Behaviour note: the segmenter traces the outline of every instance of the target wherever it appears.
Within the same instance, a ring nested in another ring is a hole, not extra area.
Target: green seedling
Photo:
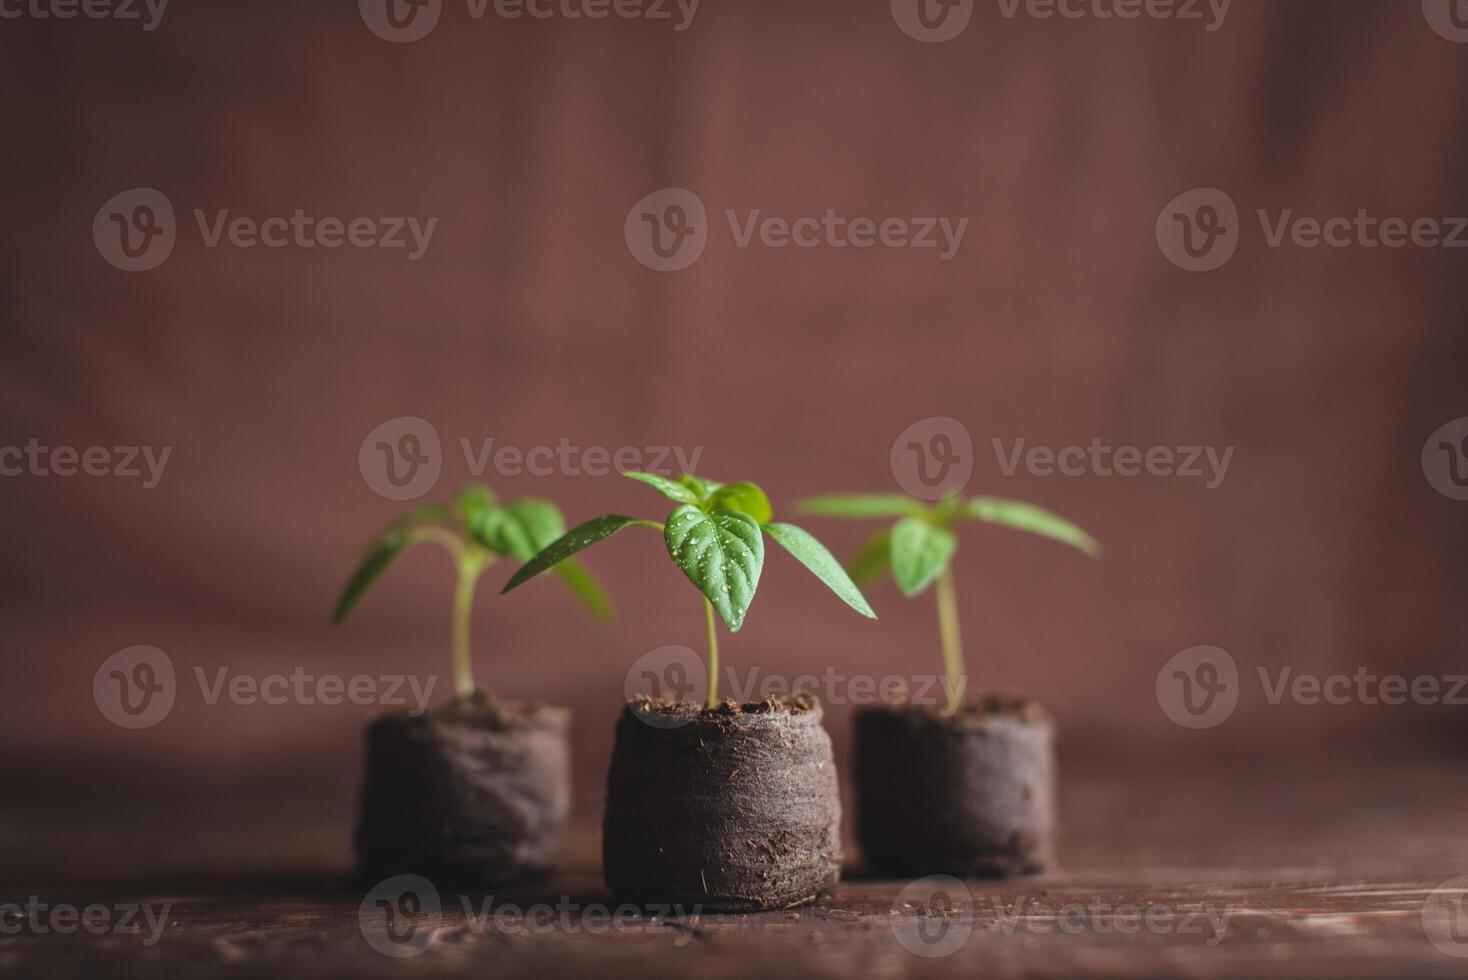
[[[433,542],[446,549],[456,564],[457,578],[453,609],[452,661],[456,691],[461,698],[473,695],[477,690],[472,672],[469,632],[474,592],[481,574],[501,556],[525,562],[564,534],[565,524],[559,509],[546,500],[526,498],[501,506],[489,488],[471,485],[451,504],[434,504],[413,509],[374,538],[335,607],[333,623],[339,625],[387,569],[406,550],[419,543]],[[598,618],[610,618],[611,606],[590,572],[573,560],[555,563],[555,574]]]
[[[731,632],[738,632],[753,600],[763,565],[766,534],[781,546],[855,610],[870,618],[876,618],[860,591],[830,552],[809,533],[791,524],[772,522],[773,511],[765,493],[753,483],[741,482],[724,485],[687,474],[676,480],[630,470],[623,475],[651,486],[677,504],[665,523],[612,514],[590,520],[551,543],[518,570],[503,590],[509,592],[543,572],[559,566],[572,555],[628,527],[643,527],[661,531],[670,557],[702,594],[707,635],[708,708],[717,707],[718,650],[715,612]]]
[[[866,583],[889,571],[904,597],[915,597],[936,582],[937,609],[946,677],[947,713],[952,714],[962,706],[966,679],[951,562],[957,549],[956,526],[972,521],[995,524],[1031,533],[1071,545],[1096,558],[1101,552],[1098,542],[1074,524],[1030,503],[978,496],[962,502],[956,495],[930,505],[899,494],[826,495],[797,503],[800,513],[850,519],[899,518],[893,526],[866,541],[849,565],[853,580]]]

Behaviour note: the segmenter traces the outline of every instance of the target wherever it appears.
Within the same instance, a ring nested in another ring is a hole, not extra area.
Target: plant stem
[[[946,713],[951,715],[961,707],[967,679],[965,675],[957,607],[951,565],[945,567],[936,579],[936,594],[941,638],[946,675],[947,699]]]
[[[715,615],[711,602],[705,597],[703,601],[707,631],[708,653],[708,675],[706,707],[710,709],[716,708],[719,702],[717,693],[719,664]]]
[[[484,566],[484,561],[476,549],[465,549],[459,554],[457,562],[458,578],[455,594],[453,621],[453,669],[456,692],[459,697],[466,698],[475,693],[476,687],[473,677],[470,649],[470,624],[475,587]]]

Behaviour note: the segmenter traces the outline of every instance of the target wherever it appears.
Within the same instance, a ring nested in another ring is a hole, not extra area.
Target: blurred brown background
[[[1030,691],[1062,718],[1068,774],[1168,757],[1197,771],[1262,758],[1303,766],[1361,751],[1414,752],[1454,745],[1466,708],[1268,705],[1254,668],[1442,675],[1462,668],[1468,506],[1435,492],[1419,463],[1429,433],[1465,414],[1465,251],[1268,246],[1254,211],[1444,218],[1468,212],[1468,46],[1435,34],[1416,0],[1236,0],[1219,30],[1176,20],[1039,19],[979,1],[963,34],[941,45],[907,37],[883,2],[705,2],[687,30],[643,19],[475,19],[458,0],[423,40],[395,45],[374,35],[353,3],[172,3],[153,32],[120,20],[0,20],[5,119],[0,445],[173,447],[163,479],[4,477],[0,829],[8,868],[176,867],[245,859],[258,869],[345,862],[368,707],[206,705],[192,671],[445,674],[451,570],[430,548],[405,557],[341,631],[326,616],[366,536],[400,512],[363,480],[357,448],[376,426],[402,415],[428,419],[444,441],[440,497],[472,479],[458,444],[701,447],[700,474],[762,482],[778,507],[817,491],[895,489],[888,451],[900,431],[931,415],[960,419],[976,444],[971,492],[1028,498],[1074,518],[1107,544],[1104,562],[1001,530],[970,528],[956,565],[974,682]],[[576,710],[577,825],[590,842],[626,667],[661,644],[702,645],[698,600],[652,539],[626,534],[587,554],[622,612],[611,628],[582,617],[550,583],[499,600],[505,566],[489,572],[476,609],[479,679],[501,696],[562,701]],[[940,667],[931,596],[905,604],[888,585],[869,590],[881,622],[857,618],[786,557],[772,552],[747,627],[722,645],[726,665],[776,672],[923,673]],[[401,250],[204,247],[192,213],[287,217],[298,208],[313,216],[438,218],[428,252],[415,262]],[[723,211],[970,219],[961,250],[737,247]],[[1226,480],[1003,475],[990,439],[1033,445],[1235,446]],[[1238,712],[1218,729],[1189,732],[1166,719],[1153,691],[1160,666],[1199,643],[1226,647],[1246,677]],[[102,718],[90,694],[94,671],[113,652],[138,643],[163,648],[180,672],[179,702],[162,725],[126,732]],[[1153,231],[1164,204],[1196,186],[1225,189],[1243,215],[1238,255],[1220,270],[1190,274],[1167,261]],[[660,274],[636,262],[623,237],[629,208],[662,187],[691,188],[709,208],[710,244],[691,269]],[[102,260],[91,227],[104,201],[132,187],[159,188],[178,210],[178,247],[158,269],[129,274]],[[662,499],[620,477],[487,475],[503,496],[552,496],[573,522],[609,510],[662,517]],[[872,528],[801,519],[843,556]],[[827,720],[844,761],[850,708],[834,705]]]

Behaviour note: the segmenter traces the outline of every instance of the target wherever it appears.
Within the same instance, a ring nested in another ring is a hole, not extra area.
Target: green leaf
[[[466,487],[460,494],[456,502],[457,509],[467,524],[486,511],[495,508],[497,504],[497,499],[494,493],[486,486],[477,484]]]
[[[566,529],[562,514],[556,506],[548,501],[536,498],[524,498],[509,505],[506,509],[507,514],[522,529],[530,547],[529,554],[513,556],[522,560],[526,560],[565,534]]]
[[[586,522],[573,529],[544,548],[517,571],[502,590],[501,594],[507,593],[584,549],[631,525],[639,525],[662,529],[660,524],[621,515],[605,515]]]
[[[828,550],[816,538],[797,526],[780,523],[773,523],[766,526],[766,533],[832,590],[837,596],[862,615],[875,619],[875,615],[859,589]]]
[[[636,471],[624,471],[622,475],[626,477],[648,485],[656,489],[666,497],[679,503],[688,504],[700,503],[703,498],[693,489],[682,483],[665,478],[654,474]]]
[[[749,515],[735,511],[719,511],[707,513],[692,505],[682,505],[670,515],[664,533],[669,555],[710,602],[731,631],[738,632],[758,585],[764,555],[764,545],[759,526]]]
[[[867,540],[848,565],[848,569],[853,580],[859,585],[872,581],[891,569],[891,530],[887,529],[877,534]]]
[[[950,530],[911,516],[900,521],[892,529],[890,542],[892,571],[896,583],[905,596],[912,597],[922,592],[946,567],[956,548],[956,539]]]
[[[773,515],[772,508],[766,495],[761,488],[752,483],[742,481],[719,488],[709,497],[708,504],[711,509],[735,511],[748,515],[761,525],[768,524]]]
[[[963,514],[970,519],[999,525],[1049,538],[1072,546],[1096,558],[1102,550],[1098,542],[1078,526],[1038,506],[1020,501],[975,496],[964,505]]]
[[[862,519],[881,517],[921,516],[926,511],[920,502],[899,494],[854,494],[850,495],[828,495],[805,499],[795,505],[797,512],[815,515],[841,518]]]
[[[720,483],[690,474],[683,474],[677,482],[695,493],[700,503],[707,502],[713,493],[722,487]]]
[[[412,542],[410,535],[406,531],[394,528],[375,538],[361,562],[350,578],[336,605],[332,619],[334,625],[340,625],[392,563]]]
[[[554,572],[568,589],[600,620],[611,620],[613,613],[613,608],[608,598],[588,569],[575,558],[565,560],[554,566]]]
[[[482,506],[469,511],[466,516],[465,527],[469,535],[476,543],[495,554],[514,558],[521,561],[529,560],[539,551],[564,534],[564,522],[558,509],[547,501],[527,497],[504,508],[496,506]]]

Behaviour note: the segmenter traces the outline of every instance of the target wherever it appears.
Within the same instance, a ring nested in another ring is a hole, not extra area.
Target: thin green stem
[[[944,567],[936,582],[936,594],[941,638],[946,675],[947,705],[946,713],[953,714],[963,703],[964,691],[967,681],[964,670],[957,606],[951,564]]]
[[[456,692],[459,697],[465,698],[475,694],[476,686],[473,678],[470,645],[470,625],[475,588],[477,581],[485,566],[482,553],[476,548],[461,549],[457,560],[458,578],[455,593],[453,620],[453,669]]]
[[[708,653],[708,675],[706,707],[710,709],[716,708],[719,702],[717,693],[719,664],[715,615],[713,607],[710,601],[705,596],[703,600],[707,631]]]

